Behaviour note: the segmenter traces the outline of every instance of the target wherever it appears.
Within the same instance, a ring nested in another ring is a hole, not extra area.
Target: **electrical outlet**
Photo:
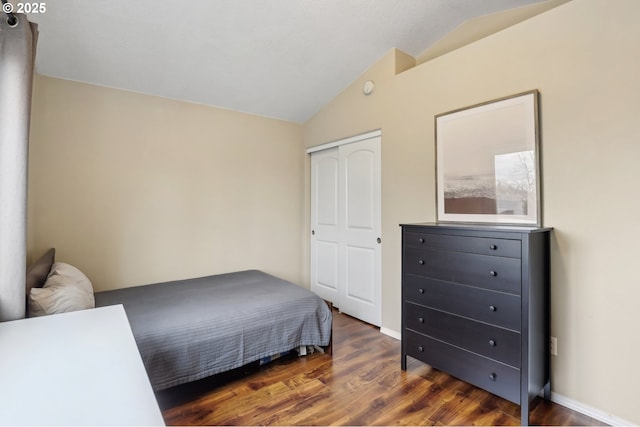
[[[556,356],[557,356],[557,338],[552,336],[551,335],[550,342],[550,351],[551,355]]]

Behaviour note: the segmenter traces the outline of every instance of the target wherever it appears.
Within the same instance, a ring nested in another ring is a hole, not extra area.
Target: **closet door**
[[[381,196],[380,157],[381,137],[376,136],[312,154],[312,197],[311,276],[312,290],[324,298],[329,299],[343,312],[377,326],[381,325]]]
[[[338,156],[338,147],[317,152],[311,155],[311,222],[312,226],[311,245],[311,290],[323,298],[332,302],[337,305],[338,297],[338,277],[339,237],[338,214],[339,207],[338,180],[339,163]]]

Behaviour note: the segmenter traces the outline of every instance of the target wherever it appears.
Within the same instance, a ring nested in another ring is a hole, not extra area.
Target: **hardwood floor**
[[[518,425],[520,419],[518,406],[411,359],[406,372],[400,369],[400,342],[382,334],[376,328],[334,311],[334,342],[333,357],[318,353],[306,357],[288,356],[260,367],[255,365],[161,392],[157,396],[167,425],[453,425]],[[604,425],[598,421],[553,403],[535,399],[529,422],[540,425]]]

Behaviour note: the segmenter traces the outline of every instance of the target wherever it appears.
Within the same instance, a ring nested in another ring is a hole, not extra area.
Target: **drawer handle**
[[[493,312],[497,311],[497,308],[495,306],[491,305],[489,306],[489,310]]]
[[[424,348],[421,346],[419,346],[418,349],[419,352],[424,352]]]
[[[489,379],[492,381],[496,381],[497,375],[495,373],[491,373],[489,376]]]
[[[424,318],[421,317],[418,319],[419,323],[423,324],[424,322]]]
[[[423,239],[422,237],[418,239],[419,243],[421,243],[421,244],[425,242],[424,237]]]
[[[425,291],[423,291],[425,290],[421,288],[417,291],[421,294],[424,294]]]
[[[489,272],[490,276],[494,277],[498,275],[498,273],[497,272],[492,270],[492,271]]]
[[[489,345],[495,347],[496,345],[496,341],[492,339],[489,340]]]
[[[425,260],[419,259],[418,263],[421,265],[424,265],[425,262],[423,261]]]
[[[497,246],[498,245],[492,244],[489,246],[490,250],[497,250]]]

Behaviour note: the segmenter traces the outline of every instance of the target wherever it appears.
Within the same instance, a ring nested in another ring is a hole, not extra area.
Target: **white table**
[[[133,336],[123,307],[119,305],[35,318],[0,323],[0,425],[165,425]]]

